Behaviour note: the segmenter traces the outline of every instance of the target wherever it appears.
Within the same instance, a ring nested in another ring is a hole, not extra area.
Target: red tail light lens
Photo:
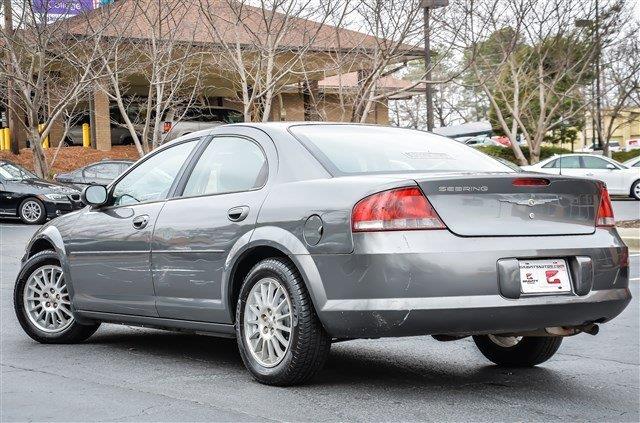
[[[600,201],[596,223],[596,226],[603,227],[611,227],[615,225],[614,214],[612,204],[606,187],[603,183],[600,186]]]
[[[539,178],[517,178],[513,180],[512,184],[515,186],[547,186],[551,183],[549,179]]]
[[[354,232],[377,231],[406,230],[445,229],[446,227],[428,200],[417,187],[409,187],[390,190],[375,194],[365,198],[355,205],[352,215],[352,227]]]
[[[163,133],[168,133],[172,128],[172,123],[170,122],[164,122],[163,125]]]

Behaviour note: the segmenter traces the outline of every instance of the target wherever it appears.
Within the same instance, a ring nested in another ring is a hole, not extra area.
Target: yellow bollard
[[[42,147],[45,149],[48,149],[49,147],[49,138],[50,137],[46,136],[42,143]],[[43,124],[39,124],[38,126],[38,130],[41,135],[44,130],[45,128],[45,125]]]
[[[83,147],[88,148],[91,146],[90,126],[87,122],[82,125],[82,127]]]
[[[4,130],[2,129],[0,129],[0,150],[5,150],[4,134]]]
[[[5,148],[6,150],[10,150],[11,148],[11,133],[9,128],[4,128],[2,129],[3,135]]]

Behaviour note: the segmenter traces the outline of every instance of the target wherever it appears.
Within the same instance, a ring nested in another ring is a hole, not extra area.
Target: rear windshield
[[[504,172],[513,173],[514,170],[484,154],[451,139],[421,131],[388,127],[344,125],[301,125],[291,127],[290,131],[334,174],[352,174],[420,172]]]

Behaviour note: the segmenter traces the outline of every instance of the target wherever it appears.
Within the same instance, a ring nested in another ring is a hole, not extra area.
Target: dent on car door
[[[172,146],[152,155],[129,172],[112,187],[109,201],[106,207],[86,211],[78,218],[75,229],[67,243],[73,289],[74,306],[81,310],[148,316],[157,316],[155,305],[155,296],[150,269],[150,243],[155,221],[177,176],[196,144],[196,140]]]
[[[267,156],[263,143],[237,136],[218,136],[210,141],[195,164],[192,172],[184,177],[181,197],[168,200],[157,221],[152,244],[152,265],[159,317],[222,323],[228,323],[230,319],[223,297],[222,277],[226,261],[231,249],[238,239],[254,228],[260,207],[267,193],[267,183],[270,163],[275,163],[275,154]]]

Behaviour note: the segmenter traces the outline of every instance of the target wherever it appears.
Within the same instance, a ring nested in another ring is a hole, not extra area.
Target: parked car
[[[628,250],[616,230],[606,185],[593,179],[519,172],[453,140],[420,131],[399,128],[345,124],[274,123],[227,125],[189,135],[158,148],[137,162],[107,188],[96,184],[84,189],[83,198],[90,207],[57,219],[39,230],[28,243],[14,290],[16,316],[27,334],[41,343],[69,343],[87,340],[103,321],[236,337],[242,361],[257,381],[275,386],[301,383],[316,374],[327,360],[332,341],[431,334],[438,340],[454,340],[472,336],[480,351],[492,362],[507,366],[534,366],[551,358],[565,337],[583,332],[596,335],[599,325],[617,316],[630,303]]]
[[[610,194],[628,196],[640,200],[640,168],[629,168],[607,157],[588,154],[566,154],[568,155],[557,156],[544,160],[534,165],[521,167],[526,170],[551,174],[588,177],[600,180],[606,184]]]
[[[622,148],[619,142],[615,141],[610,141],[609,144],[609,150],[612,152],[617,152],[622,150]],[[587,145],[583,147],[581,151],[584,152],[591,153],[595,151],[601,151],[601,149],[598,149],[594,150],[594,147],[592,143],[591,145]]]
[[[95,163],[93,163],[73,171],[54,175],[54,180],[58,182],[75,186],[81,189],[88,185],[98,184],[107,185],[132,165],[135,162],[131,160],[105,160]]]
[[[232,109],[221,107],[201,107],[195,106],[188,109],[180,121],[176,121],[168,120],[164,122],[164,126],[165,142],[175,139],[194,132],[218,126],[227,123],[237,123],[243,121],[243,116],[241,112]]]
[[[111,139],[112,145],[128,145],[133,144],[133,139],[129,130],[121,124],[122,120],[120,117],[120,113],[118,107],[113,107],[109,109],[112,120],[110,123]],[[90,122],[89,113],[82,113],[74,119],[75,124],[70,127],[64,140],[63,139],[64,146],[83,146],[83,132],[82,125]]]
[[[631,151],[636,149],[640,149],[640,139],[629,139],[627,142],[625,149],[627,151]]]
[[[463,143],[468,146],[474,147],[491,146],[495,146],[504,147],[504,145],[495,140],[488,136],[484,135],[479,135],[481,136],[477,136],[470,138],[466,139]]]
[[[0,160],[0,216],[19,217],[25,224],[41,224],[48,218],[53,218],[83,207],[80,198],[80,191],[74,188],[51,182],[42,179],[17,164],[4,160]]]

